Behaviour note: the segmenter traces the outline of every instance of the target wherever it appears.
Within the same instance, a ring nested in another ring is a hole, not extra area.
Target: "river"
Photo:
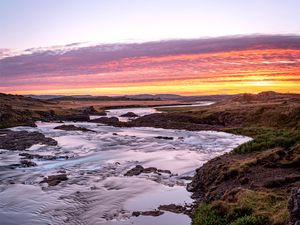
[[[210,159],[230,151],[237,146],[250,140],[250,138],[221,132],[207,131],[187,131],[170,129],[148,128],[121,128],[86,122],[64,122],[89,129],[96,132],[67,131],[52,129],[62,123],[51,123],[37,122],[37,127],[16,127],[11,130],[38,131],[58,142],[58,146],[33,145],[27,152],[40,155],[63,156],[62,159],[52,160],[33,160],[38,166],[27,168],[5,169],[0,170],[0,223],[5,225],[60,224],[82,224],[125,225],[129,224],[142,225],[174,224],[179,225],[191,224],[190,218],[186,215],[167,212],[159,216],[132,216],[132,211],[147,211],[157,209],[160,205],[173,203],[178,205],[191,204],[190,193],[186,191],[185,186],[189,181],[184,178],[194,175],[194,170]],[[108,111],[108,116],[117,116],[127,122],[128,118],[119,117],[126,112],[133,112],[140,116],[156,112],[156,108],[132,108],[130,109],[117,109]],[[137,176],[124,176],[125,172],[139,164],[145,167],[155,167],[162,170],[170,170],[172,174],[166,173],[143,173]],[[0,165],[3,169],[4,166],[20,162],[19,151],[10,151],[3,149],[0,152]],[[56,186],[49,187],[44,183],[40,183],[45,176],[56,174],[65,171],[69,179]],[[168,139],[162,139],[157,137],[168,137]]]

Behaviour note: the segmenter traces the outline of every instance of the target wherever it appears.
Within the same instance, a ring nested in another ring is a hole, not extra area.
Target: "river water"
[[[97,132],[67,131],[52,129],[62,123],[46,123],[38,122],[36,128],[24,127],[16,127],[11,130],[38,131],[58,141],[58,146],[35,145],[25,151],[34,154],[69,157],[68,159],[48,160],[33,160],[38,166],[28,168],[0,169],[0,224],[6,225],[59,224],[84,224],[125,225],[129,224],[144,225],[168,224],[185,225],[190,224],[190,218],[185,215],[166,212],[162,215],[157,217],[147,216],[131,217],[133,211],[145,211],[157,209],[159,205],[172,203],[181,205],[193,203],[189,192],[185,190],[186,183],[191,181],[182,178],[194,175],[194,170],[210,159],[230,151],[237,146],[250,140],[250,138],[221,132],[207,131],[200,131],[196,132],[170,129],[146,128],[118,128],[94,123],[82,122],[78,123],[68,122],[64,123],[87,128]],[[145,167],[154,167],[164,170],[170,170],[172,174],[164,173],[143,173],[137,176],[127,177],[125,173],[136,165],[141,165]],[[20,162],[19,151],[0,150],[0,167],[11,164]],[[66,172],[68,180],[50,188],[46,183],[40,183],[45,176],[58,174],[62,171]],[[156,112],[156,108],[135,108],[133,109],[123,109],[109,110],[108,116],[119,116],[130,111],[140,115]],[[169,140],[156,138],[159,136],[169,137]]]

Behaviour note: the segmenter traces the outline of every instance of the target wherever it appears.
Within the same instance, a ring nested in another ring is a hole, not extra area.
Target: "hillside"
[[[253,137],[253,140],[238,147],[232,153],[223,155],[208,162],[198,169],[192,181],[188,186],[188,190],[193,193],[193,197],[196,201],[193,216],[193,225],[224,225],[229,224],[238,225],[285,225],[289,224],[288,202],[293,190],[297,190],[300,186],[300,94],[282,94],[271,92],[265,92],[256,95],[246,94],[206,107],[163,109],[169,113],[149,115],[134,122],[140,126],[149,126],[153,125],[157,127],[186,129],[191,130],[200,130],[204,129],[224,131]],[[292,216],[290,220],[295,221],[299,220],[297,208],[299,204],[296,196],[289,205],[289,210]]]

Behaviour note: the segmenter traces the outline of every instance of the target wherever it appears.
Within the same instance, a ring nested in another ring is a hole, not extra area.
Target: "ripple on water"
[[[28,152],[34,154],[43,154],[59,156],[68,156],[68,160],[62,159],[50,160],[34,159],[38,166],[29,168],[21,168],[13,170],[4,170],[0,172],[0,215],[1,223],[8,224],[140,224],[146,225],[161,224],[189,224],[190,220],[187,216],[166,212],[158,217],[145,216],[131,217],[132,211],[154,210],[161,204],[182,204],[191,202],[190,195],[183,186],[187,182],[182,180],[180,176],[193,176],[194,170],[210,159],[229,151],[235,147],[251,139],[220,132],[203,131],[197,132],[151,128],[120,128],[105,126],[99,126],[93,123],[69,123],[65,124],[72,124],[94,130],[97,132],[64,131],[53,129],[58,123],[37,123],[37,128],[20,127],[12,128],[18,130],[38,131],[58,141],[58,146],[52,147],[37,145],[31,147]],[[135,177],[123,177],[124,173],[138,164],[144,167],[154,167],[165,170],[170,170],[173,174],[141,174]],[[60,171],[64,171],[69,179],[52,188],[39,182],[46,176],[56,174]],[[3,151],[0,155],[1,167],[20,160],[19,152]],[[157,139],[156,136],[172,137],[172,140]]]

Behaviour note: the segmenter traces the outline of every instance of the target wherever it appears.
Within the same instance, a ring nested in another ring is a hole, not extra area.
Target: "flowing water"
[[[34,145],[25,152],[33,154],[57,156],[62,159],[50,160],[33,160],[38,166],[26,168],[7,169],[6,165],[14,164],[20,161],[19,151],[0,150],[0,213],[0,224],[8,225],[57,224],[85,224],[124,225],[131,224],[142,225],[167,224],[186,225],[190,223],[190,218],[185,215],[166,212],[162,215],[157,217],[147,216],[131,217],[133,211],[145,211],[157,209],[159,205],[172,203],[181,205],[193,203],[190,195],[185,188],[187,180],[182,178],[194,175],[194,170],[210,159],[225,153],[250,139],[246,137],[220,132],[208,131],[200,131],[196,132],[170,129],[146,128],[120,128],[85,122],[76,123],[68,122],[64,123],[87,128],[97,132],[67,131],[52,129],[62,123],[46,123],[38,122],[36,128],[24,127],[16,127],[11,130],[38,131],[58,141],[58,146]],[[137,176],[124,176],[125,173],[136,165],[141,165],[145,167],[154,167],[164,170],[170,170],[172,174],[166,173],[143,173]],[[132,111],[139,115],[145,115],[157,111],[153,108],[135,108],[110,110],[108,116],[119,116],[127,112]],[[39,183],[47,176],[61,173],[65,171],[69,179],[49,188],[46,183]],[[156,138],[160,136],[169,138],[169,140]]]

